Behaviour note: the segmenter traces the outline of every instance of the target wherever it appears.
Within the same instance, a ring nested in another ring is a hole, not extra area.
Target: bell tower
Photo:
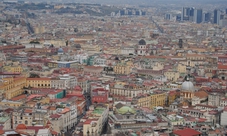
[[[181,39],[180,38],[178,44],[179,48],[182,48],[183,46],[183,40]]]

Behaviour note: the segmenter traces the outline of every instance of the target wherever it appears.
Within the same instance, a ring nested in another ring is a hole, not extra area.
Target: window
[[[25,122],[26,126],[28,123],[27,119]]]

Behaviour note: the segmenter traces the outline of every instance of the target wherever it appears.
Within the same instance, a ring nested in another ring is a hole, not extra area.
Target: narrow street
[[[80,121],[84,116],[85,114],[86,116],[86,111],[90,110],[89,109],[90,104],[91,106],[91,98],[89,94],[87,93],[85,94],[84,94],[86,102],[85,111],[82,115],[77,116],[77,120],[78,120],[77,124],[71,129],[67,132],[64,133],[65,136],[80,136],[77,134],[72,134],[75,132],[76,128],[76,127],[80,122]]]

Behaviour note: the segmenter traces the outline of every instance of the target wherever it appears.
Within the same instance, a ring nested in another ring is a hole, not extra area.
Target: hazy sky
[[[183,6],[189,6],[200,7],[204,7],[205,3],[207,5],[214,6],[214,7],[218,5],[218,6],[227,7],[227,0],[29,0],[27,1],[40,2],[45,2],[70,3],[93,3],[98,4],[123,5],[127,4],[134,5],[139,5],[152,6],[163,5],[167,6],[171,4],[173,4],[180,7]]]

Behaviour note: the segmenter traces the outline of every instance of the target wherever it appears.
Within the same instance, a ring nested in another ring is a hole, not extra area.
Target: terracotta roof
[[[50,78],[27,78],[27,80],[50,80]]]
[[[27,129],[26,125],[24,124],[20,124],[15,128],[18,129]]]
[[[47,124],[52,124],[48,119]]]
[[[173,133],[179,136],[197,136],[201,134],[202,133],[193,129],[187,128],[182,130],[177,130],[173,131]]]
[[[0,130],[0,135],[3,135],[5,132],[2,130]]]
[[[64,90],[59,89],[58,90],[50,91],[49,94],[57,94],[63,91]]]
[[[56,107],[55,106],[51,106],[50,105],[49,110],[56,110]]]
[[[84,68],[89,69],[103,69],[103,67],[99,66],[84,66]]]
[[[24,94],[22,95],[20,95],[15,97],[10,100],[15,101],[16,101],[26,98],[26,95]]]
[[[24,112],[27,113],[32,113],[32,109],[25,109]]]
[[[53,114],[49,116],[51,117],[49,118],[60,118],[62,116],[58,114]]]
[[[223,70],[227,70],[227,65],[223,64],[218,64],[218,69],[221,70],[219,69]]]
[[[5,110],[6,113],[10,113],[15,110],[13,109],[9,108]]]
[[[199,92],[195,92],[194,96],[201,98],[205,98],[208,97],[208,93],[207,93],[204,91],[197,91]]]
[[[97,121],[97,119],[88,119],[83,123],[85,124],[89,124],[93,121]]]
[[[57,135],[58,133],[55,131],[51,130],[51,134],[53,135]]]
[[[209,105],[201,104],[196,104],[196,106],[204,107],[216,109],[218,107],[216,106]]]

